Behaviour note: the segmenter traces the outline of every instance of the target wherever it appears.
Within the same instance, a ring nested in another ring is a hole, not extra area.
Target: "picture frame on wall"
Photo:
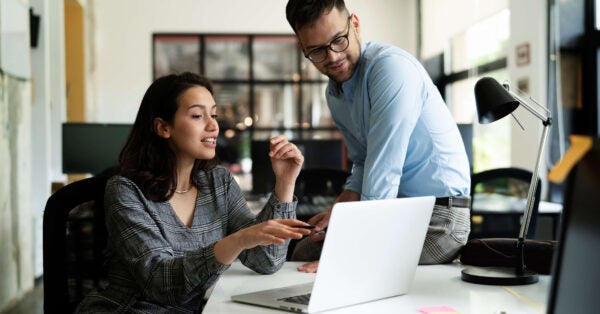
[[[516,62],[517,66],[525,66],[529,64],[530,62],[530,44],[528,43],[522,43],[524,44],[517,45],[515,49],[516,51]]]

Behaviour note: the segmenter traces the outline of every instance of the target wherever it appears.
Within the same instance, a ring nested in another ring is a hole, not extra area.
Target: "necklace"
[[[185,190],[175,190],[174,192],[178,194],[184,194],[190,191],[192,189],[190,188],[189,188]]]

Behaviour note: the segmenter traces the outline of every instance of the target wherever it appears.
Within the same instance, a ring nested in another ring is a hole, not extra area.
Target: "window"
[[[456,122],[460,124],[473,124],[473,171],[478,172],[488,169],[510,166],[510,147],[511,125],[510,119],[503,119],[490,124],[483,125],[478,123],[474,94],[475,83],[484,76],[490,76],[501,82],[508,79],[506,64],[507,49],[510,31],[510,13],[508,9],[504,10],[471,26],[464,32],[451,38],[448,56],[449,64],[445,70],[446,74],[445,99]]]
[[[153,46],[154,52],[154,78],[158,78],[167,74],[185,71],[191,69],[197,69],[199,62],[200,38],[196,36],[183,35],[173,36],[154,36]]]
[[[236,164],[250,157],[250,140],[267,138],[276,132],[290,134],[294,137],[308,136],[324,138],[339,137],[330,115],[325,99],[327,77],[323,75],[303,57],[296,45],[295,35],[266,34],[153,34],[153,47],[154,78],[173,73],[188,71],[200,73],[211,79],[214,85],[219,117],[220,137],[218,143],[223,144],[218,154],[222,162],[229,164]]]

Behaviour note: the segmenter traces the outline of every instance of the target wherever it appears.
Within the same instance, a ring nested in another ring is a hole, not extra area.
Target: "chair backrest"
[[[45,313],[71,313],[89,290],[102,284],[106,274],[103,270],[103,251],[106,245],[107,235],[104,216],[103,201],[105,186],[110,175],[106,172],[102,174],[68,184],[51,195],[47,201],[43,217],[44,309]]]
[[[516,168],[496,168],[473,174],[471,178],[471,233],[469,238],[515,238],[519,236],[522,216],[526,206],[526,201],[532,177],[532,172],[524,169]],[[526,237],[530,239],[535,238],[538,211],[541,192],[541,181],[538,177],[538,180],[530,223]],[[519,209],[522,213],[515,213]]]

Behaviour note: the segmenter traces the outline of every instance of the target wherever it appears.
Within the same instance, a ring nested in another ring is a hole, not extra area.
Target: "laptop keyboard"
[[[294,303],[308,305],[311,294],[312,293],[307,293],[309,294],[306,294],[295,296],[278,299],[278,301],[281,301]]]

